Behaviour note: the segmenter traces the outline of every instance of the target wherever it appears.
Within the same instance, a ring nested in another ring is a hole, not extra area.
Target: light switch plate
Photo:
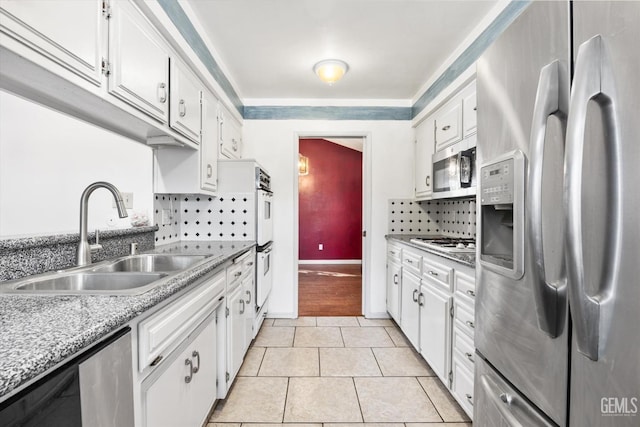
[[[121,192],[122,197],[124,202],[125,208],[130,209],[134,208],[133,207],[133,193]],[[115,200],[113,200],[112,203],[112,208],[116,208]]]

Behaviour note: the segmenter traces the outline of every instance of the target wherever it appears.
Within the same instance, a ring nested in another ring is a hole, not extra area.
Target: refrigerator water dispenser
[[[485,266],[498,273],[514,279],[520,279],[524,273],[523,253],[524,249],[524,201],[525,159],[522,151],[516,150],[492,160],[482,165],[480,173],[481,214],[480,253],[480,262]]]

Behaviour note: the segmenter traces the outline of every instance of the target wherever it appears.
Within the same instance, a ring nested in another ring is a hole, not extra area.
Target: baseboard
[[[298,264],[350,264],[357,265],[362,264],[362,260],[300,260],[299,259]]]
[[[368,319],[389,319],[390,317],[389,313],[385,311],[383,312],[375,312],[366,314],[364,317]]]
[[[298,317],[291,313],[276,313],[269,311],[268,310],[267,317],[265,318],[272,319],[294,319]]]

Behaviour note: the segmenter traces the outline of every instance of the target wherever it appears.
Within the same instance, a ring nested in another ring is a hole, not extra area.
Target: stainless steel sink
[[[203,255],[177,255],[155,254],[143,254],[125,257],[119,259],[113,263],[94,267],[91,271],[98,272],[173,272],[186,269],[208,258]]]
[[[7,282],[0,284],[0,293],[54,295],[94,295],[98,294],[117,295],[134,295],[141,294],[155,287],[180,272],[206,260],[209,256],[199,255],[141,254],[122,257],[117,259],[56,272],[49,272],[27,278]]]
[[[166,276],[166,273],[109,273],[79,272],[77,273],[48,277],[43,277],[37,280],[27,280],[12,289],[16,291],[32,291],[46,293],[66,294],[87,293],[106,293],[110,294],[137,293],[141,288],[154,282]]]

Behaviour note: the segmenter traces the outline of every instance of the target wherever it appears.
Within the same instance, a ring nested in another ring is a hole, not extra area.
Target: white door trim
[[[293,278],[294,288],[293,297],[294,317],[298,317],[298,299],[299,227],[298,221],[299,215],[298,161],[299,143],[300,138],[326,138],[363,137],[363,154],[362,159],[363,163],[362,220],[362,231],[366,231],[369,237],[371,228],[371,208],[372,202],[371,179],[371,131],[327,132],[314,132],[296,131],[294,135],[294,146],[291,171],[293,175],[294,196],[293,205],[293,216],[295,220],[293,236]],[[362,237],[362,309],[365,317],[370,317],[370,281],[371,239],[367,237]]]

